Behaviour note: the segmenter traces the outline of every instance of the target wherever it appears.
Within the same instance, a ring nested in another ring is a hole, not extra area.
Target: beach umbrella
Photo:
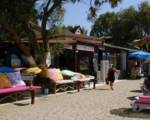
[[[129,53],[129,56],[128,57],[133,59],[144,60],[150,59],[150,53],[142,51],[137,51],[135,52]]]

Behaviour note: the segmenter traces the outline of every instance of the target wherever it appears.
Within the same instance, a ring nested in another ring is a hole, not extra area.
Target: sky
[[[67,26],[67,25],[71,25],[75,26],[76,25],[81,25],[79,26],[86,28],[84,29],[88,30],[88,34],[90,32],[92,24],[91,22],[87,20],[87,15],[89,6],[87,2],[89,0],[80,0],[84,2],[73,4],[70,3],[65,5],[66,12],[64,18],[64,22],[63,24]],[[114,8],[111,8],[110,4],[106,3],[103,5],[101,7],[98,13],[98,15],[102,14],[109,11],[110,12],[112,11],[117,12],[122,10],[131,6],[134,6],[135,8],[139,8],[138,7],[141,2],[148,1],[150,4],[150,0],[122,0],[122,2],[118,4],[118,6]]]

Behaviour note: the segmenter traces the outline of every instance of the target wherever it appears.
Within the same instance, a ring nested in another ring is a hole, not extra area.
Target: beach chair
[[[31,104],[34,104],[35,93],[36,91],[40,91],[40,88],[42,87],[38,86],[26,86],[25,82],[22,79],[22,77],[20,71],[16,71],[12,72],[13,71],[5,73],[0,73],[0,102],[1,102],[7,99],[17,100],[22,94],[23,96],[25,92],[30,92],[31,98]]]
[[[68,70],[63,70],[61,71],[63,75],[67,76],[71,76],[70,77],[75,83],[76,81],[76,87],[78,91],[79,92],[81,88],[83,88],[84,87],[87,82],[90,88],[90,83],[93,82],[93,89],[95,89],[96,81],[94,76],[89,75],[85,75],[81,73],[75,72]]]
[[[44,77],[48,79],[47,80],[46,84],[49,84],[49,87],[53,92],[54,93],[62,91],[70,90],[74,90],[75,88],[75,84],[77,83],[73,80],[69,79],[64,79],[62,74],[61,73],[60,69],[52,68],[48,68],[50,69],[43,69],[41,74],[43,78]]]
[[[61,91],[65,91],[64,92],[68,90],[74,90],[75,88],[75,81],[71,80],[51,80],[50,82],[50,86],[53,90],[54,93]]]
[[[0,91],[0,95],[1,97],[0,102],[1,102],[7,99],[15,100],[16,101],[17,100],[19,96],[21,96],[26,92],[30,92],[31,100],[31,104],[34,104],[35,102],[35,93],[41,89],[41,87],[39,86],[15,86],[17,87],[5,88],[1,88]]]
[[[94,76],[89,75],[85,75],[84,78],[78,78],[74,77],[73,80],[76,81],[77,85],[77,91],[79,92],[82,86],[82,84],[85,85],[85,83],[88,83],[90,88],[90,84],[92,81],[93,85],[93,89],[95,89],[96,81]]]
[[[93,76],[88,75],[84,75],[80,73],[78,73],[68,70],[64,70],[60,71],[60,69],[52,68],[43,70],[42,71],[41,75],[44,77],[48,78],[48,82],[50,83],[50,87],[53,91],[55,93],[59,91],[65,91],[71,89],[69,90],[73,90],[77,88],[78,92],[79,92],[82,86],[82,84],[93,82],[93,88],[95,88],[96,80],[95,82],[95,77]],[[65,79],[66,78],[68,79]]]
[[[150,107],[150,96],[139,96],[141,97],[136,97],[135,100],[134,99],[131,103],[132,111],[138,111],[138,112],[148,107]]]

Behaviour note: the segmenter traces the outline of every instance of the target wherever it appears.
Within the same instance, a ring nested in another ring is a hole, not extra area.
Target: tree
[[[41,23],[41,32],[44,45],[45,51],[44,64],[46,64],[46,60],[49,50],[49,44],[47,44],[48,42],[48,35],[47,31],[48,32],[46,28],[47,28],[47,25],[51,19],[54,14],[56,14],[60,16],[62,12],[59,12],[64,10],[63,7],[65,3],[70,2],[74,3],[76,2],[80,2],[80,0],[43,0],[39,8],[40,8],[40,11],[38,12],[40,17],[39,16]],[[89,16],[92,16],[90,17],[89,18],[89,19],[96,16],[96,12],[98,7],[105,2],[109,2],[114,6],[119,2],[117,1],[122,1],[120,0],[90,0],[90,12]],[[52,25],[50,26],[54,25],[54,23],[49,25]]]
[[[88,16],[88,20],[93,20],[93,18],[94,18],[98,15],[96,14],[98,10],[99,11],[100,6],[104,4],[105,3],[110,3],[111,5],[111,7],[116,7],[118,4],[119,3],[123,0],[91,0],[89,1],[90,3]]]
[[[34,46],[35,42],[33,28],[29,26],[31,25],[28,23],[31,21],[36,22],[35,20],[36,18],[40,24],[41,22],[41,32],[43,40],[45,53],[46,57],[49,49],[48,38],[48,33],[49,29],[57,23],[63,17],[64,13],[64,4],[70,2],[74,3],[77,2],[82,2],[79,0],[24,0],[26,1],[18,0],[1,0],[0,9],[0,31],[3,31],[3,35],[1,35],[1,39],[5,39],[4,38],[8,39],[12,38],[19,47],[23,53],[26,57],[28,62],[29,62],[29,65],[33,65],[32,66],[36,64],[32,56],[29,48],[22,43],[22,38],[28,36],[30,36],[30,42],[31,40]],[[113,6],[122,0],[90,0],[90,6],[89,4],[90,10],[89,8],[90,14],[93,18],[94,17],[96,16],[96,12],[101,5],[105,2],[110,2]],[[38,10],[37,8],[35,12],[35,2],[37,6],[38,5],[39,5]]]
[[[143,2],[139,7],[139,22],[142,29],[142,36],[149,36],[150,34],[150,6],[148,2]]]
[[[100,15],[96,20],[93,26],[92,25],[91,33],[89,33],[93,36],[101,37],[104,36],[112,36],[112,29],[115,29],[113,28],[118,19],[117,15],[114,13],[109,13],[108,11],[108,13]]]
[[[149,4],[144,2],[140,5],[139,9],[136,10],[135,8],[131,7],[128,8],[121,11],[117,13],[106,13],[98,17],[92,27],[91,34],[92,35],[100,37],[103,36],[109,36],[113,39],[110,40],[115,44],[124,45],[127,43],[131,42],[135,39],[137,39],[141,38],[146,35],[150,35],[149,30],[150,26],[150,13],[149,15],[150,8]]]
[[[34,8],[33,10],[35,0],[28,0],[24,1],[20,0],[1,0],[0,9],[0,31],[4,31],[1,33],[3,34],[1,39],[5,39],[4,38],[11,40],[13,39],[15,42],[19,47],[23,53],[27,60],[31,66],[35,65],[35,62],[30,52],[29,48],[26,47],[22,42],[21,38],[24,37],[24,36],[26,32],[24,28],[28,28],[28,21],[32,19],[33,18],[35,13]]]
[[[114,29],[116,29],[112,31],[113,37],[115,42],[122,44],[122,43],[126,43],[130,42],[135,39],[140,37],[141,35],[141,30],[139,25],[138,16],[138,12],[134,9],[136,8],[130,7],[118,13],[118,20],[119,18],[117,25],[116,23],[116,27],[114,25]],[[115,28],[117,27],[117,29]]]

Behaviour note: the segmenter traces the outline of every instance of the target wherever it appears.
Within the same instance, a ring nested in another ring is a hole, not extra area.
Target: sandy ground
[[[0,120],[139,120],[150,119],[150,109],[147,109],[139,113],[135,113],[131,111],[130,103],[134,96],[138,96],[142,94],[140,91],[140,80],[123,80],[125,81],[117,82],[115,83],[115,87],[114,91],[110,90],[108,86],[105,85],[97,87],[95,90],[82,90],[79,92],[67,92],[60,94],[45,96],[37,98],[35,103],[34,105],[28,104],[31,101],[20,101],[15,103],[5,104],[1,104],[0,107]]]

